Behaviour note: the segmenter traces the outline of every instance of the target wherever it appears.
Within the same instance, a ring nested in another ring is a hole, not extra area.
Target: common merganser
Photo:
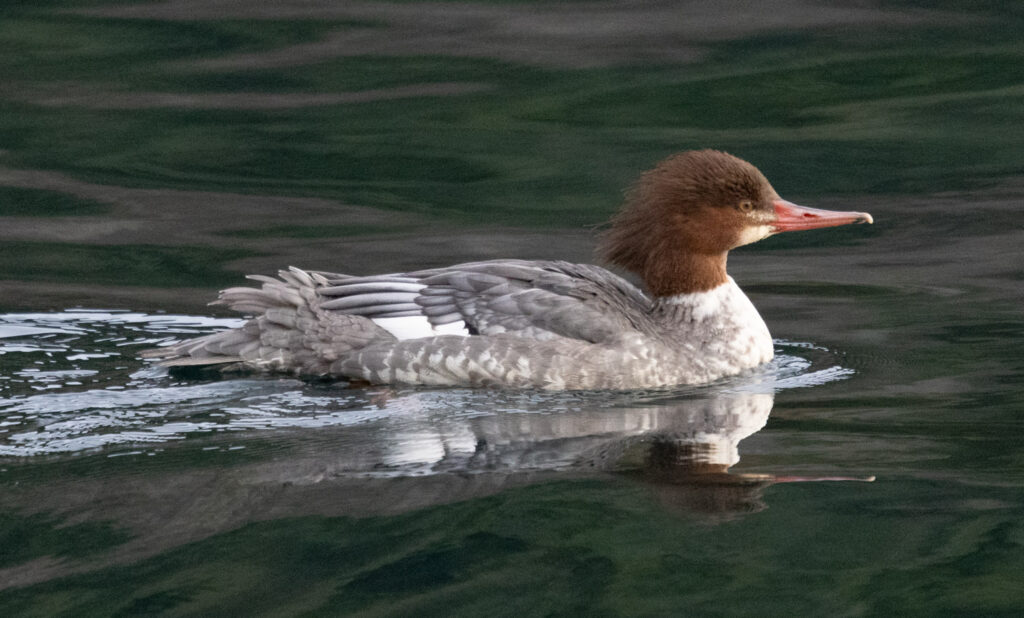
[[[615,274],[596,266],[556,261],[490,260],[404,273],[356,276],[290,268],[275,278],[251,274],[262,288],[237,287],[224,290],[214,302],[254,316],[241,327],[143,352],[166,366],[233,364],[254,369],[382,383],[453,386],[565,389],[631,389],[705,383],[746,370],[773,359],[773,341],[761,316],[726,271],[727,251],[777,233],[873,221],[868,213],[829,211],[803,207],[781,199],[761,172],[750,163],[718,150],[702,150],[677,153],[642,175],[604,235],[599,250],[608,262],[639,275],[649,295]]]

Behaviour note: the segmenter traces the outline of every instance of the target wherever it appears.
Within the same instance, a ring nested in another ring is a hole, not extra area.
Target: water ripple
[[[779,390],[815,386],[850,376],[852,371],[838,365],[832,352],[809,343],[778,341],[775,361],[753,372],[708,386],[620,393],[505,391],[399,388],[347,389],[343,383],[320,383],[280,377],[252,376],[181,381],[137,359],[138,351],[171,339],[179,339],[240,325],[243,320],[193,316],[110,311],[79,310],[59,313],[0,314],[0,456],[15,457],[80,452],[117,447],[161,444],[226,433],[358,426],[372,432],[387,432],[405,445],[384,459],[388,465],[404,465],[452,448],[455,432],[439,443],[434,433],[421,431],[423,423],[463,423],[496,415],[562,415],[603,409],[665,406],[687,399],[775,392]]]

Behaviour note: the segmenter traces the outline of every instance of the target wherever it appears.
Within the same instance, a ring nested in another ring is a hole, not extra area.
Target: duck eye
[[[741,212],[747,213],[751,212],[754,208],[754,203],[750,200],[743,200],[739,202],[738,207]]]

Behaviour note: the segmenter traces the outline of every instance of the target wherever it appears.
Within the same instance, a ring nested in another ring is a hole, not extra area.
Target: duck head
[[[820,210],[796,205],[780,198],[764,175],[752,164],[724,152],[713,150],[697,150],[675,154],[643,174],[627,195],[625,204],[602,239],[599,251],[607,261],[638,274],[655,297],[707,291],[727,281],[726,264],[728,251],[784,231],[803,230],[874,221],[868,213]]]

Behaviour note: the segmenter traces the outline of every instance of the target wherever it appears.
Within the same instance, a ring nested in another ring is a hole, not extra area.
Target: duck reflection
[[[531,394],[446,391],[367,391],[366,401],[374,401],[387,414],[363,425],[323,428],[306,456],[257,467],[257,476],[299,486],[345,485],[345,506],[353,514],[391,513],[494,494],[507,487],[559,479],[597,477],[625,479],[649,485],[662,502],[676,511],[711,514],[743,513],[762,509],[762,491],[773,483],[824,480],[862,480],[843,477],[800,477],[730,471],[740,461],[739,443],[765,427],[775,398],[771,392],[712,392],[708,394],[676,396],[613,394]]]
[[[602,457],[600,467],[649,484],[658,501],[673,511],[713,514],[725,516],[761,510],[765,506],[762,497],[764,491],[776,478],[769,474],[733,473],[729,469],[740,461],[738,443],[765,426],[773,404],[773,396],[766,394],[741,394],[687,402],[687,405],[678,405],[669,423],[642,435],[615,442]]]
[[[660,502],[675,511],[725,516],[764,509],[763,490],[778,482],[829,480],[873,480],[844,477],[803,477],[729,471],[740,459],[739,442],[764,428],[774,404],[773,393],[732,392],[713,396],[650,400],[636,406],[619,399],[604,402],[605,407],[585,407],[556,414],[520,413],[494,414],[422,427],[423,433],[408,432],[388,439],[388,448],[375,471],[392,474],[415,467],[427,473],[475,473],[499,479],[531,473],[555,472],[559,475],[608,474],[640,482],[650,487]],[[477,491],[488,492],[486,484],[474,486]]]
[[[392,513],[494,494],[510,486],[584,477],[620,478],[648,485],[662,503],[678,512],[727,515],[764,509],[762,494],[767,487],[782,482],[871,479],[782,475],[730,471],[740,460],[739,443],[764,428],[774,404],[772,392],[704,392],[699,395],[561,394],[482,393],[453,391],[368,392],[366,397],[388,413],[379,420],[356,427],[333,427],[320,432],[315,455],[263,471],[295,486],[344,484],[348,514]]]
[[[220,447],[228,458],[228,444],[247,444],[245,455],[219,466],[199,459],[193,442],[191,454],[141,472],[139,466],[108,463],[94,474],[48,481],[35,487],[28,483],[0,496],[0,506],[82,521],[108,522],[131,531],[132,539],[89,563],[32,562],[0,569],[0,580],[18,586],[100,566],[134,561],[259,520],[309,516],[386,516],[493,495],[519,487],[557,481],[597,479],[642,483],[666,509],[720,520],[764,508],[763,490],[776,482],[816,479],[730,472],[739,459],[739,443],[765,426],[775,397],[767,393],[719,393],[700,396],[565,394],[535,402],[534,395],[449,391],[408,391],[401,393],[344,390],[346,397],[329,397],[315,385],[297,385],[304,400],[316,402],[318,413],[304,417],[304,424],[319,424],[319,429],[293,429],[261,431],[213,433],[201,448],[204,453]],[[165,451],[165,458],[189,449],[189,440]],[[245,421],[253,423],[252,408]]]
[[[481,400],[473,393],[459,393],[466,398],[453,406],[468,413],[451,417],[452,398],[439,392],[421,392],[388,403],[389,409],[402,411],[394,423],[396,431],[376,434],[371,442],[359,445],[381,456],[370,464],[375,472],[398,474],[415,469],[427,473],[597,469],[612,472],[634,468],[638,449],[650,444],[673,444],[690,448],[692,461],[731,466],[739,462],[738,442],[763,428],[772,409],[773,395],[765,393],[718,393],[713,396],[662,399],[652,395],[609,395],[543,396],[544,402],[510,393],[490,401],[491,411],[479,411]],[[358,468],[361,464],[346,457],[341,466]]]

